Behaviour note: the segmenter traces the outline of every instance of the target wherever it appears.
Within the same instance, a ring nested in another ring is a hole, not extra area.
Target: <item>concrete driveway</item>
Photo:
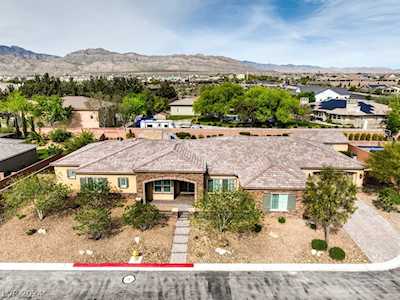
[[[383,262],[394,258],[400,254],[400,233],[395,230],[392,225],[376,212],[375,208],[370,206],[362,201],[357,201],[357,206],[358,208],[349,221],[344,226],[344,228],[354,241],[355,241],[371,262]]]

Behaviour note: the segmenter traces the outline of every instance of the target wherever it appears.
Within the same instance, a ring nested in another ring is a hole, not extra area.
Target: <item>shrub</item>
[[[99,141],[103,141],[108,140],[108,139],[104,133],[103,132],[99,138]]]
[[[54,144],[50,144],[47,148],[39,149],[37,151],[38,155],[40,159],[45,159],[52,156],[60,154],[64,151],[63,150],[60,146]]]
[[[355,133],[354,135],[354,139],[355,141],[359,141],[360,139],[360,133]]]
[[[286,218],[282,216],[281,215],[278,219],[278,222],[282,224],[286,223]]]
[[[66,140],[65,149],[67,153],[69,153],[75,151],[80,148],[93,142],[95,142],[95,139],[93,133],[89,131],[81,131],[83,132],[79,135],[72,138],[67,141]]]
[[[354,140],[354,134],[352,133],[351,132],[348,136],[348,138],[350,141]]]
[[[112,203],[112,198],[110,195],[110,188],[107,180],[99,180],[97,181],[92,181],[82,185],[79,193],[76,200],[76,203],[81,206],[92,208],[103,208],[110,207]]]
[[[222,192],[208,193],[205,197],[195,202],[195,207],[199,209],[199,212],[196,217],[199,221],[204,223],[220,232],[229,231],[238,232],[249,231],[253,229],[255,225],[260,223],[262,212],[258,209],[252,196],[247,191],[236,191],[232,192]]]
[[[204,137],[204,135],[200,134],[198,137],[198,139],[203,139]]]
[[[328,247],[326,241],[318,239],[313,239],[311,243],[312,250],[313,249],[314,249],[318,251],[326,251]]]
[[[198,138],[194,135],[190,135],[192,136],[189,138],[193,139],[197,139]]]
[[[30,236],[36,233],[38,231],[35,229],[29,229],[25,232],[26,234],[26,235]]]
[[[131,129],[130,128],[127,134],[126,132],[126,139],[130,139],[135,138],[135,134],[133,133]]]
[[[239,136],[240,135],[250,136],[252,134],[249,132],[239,132]]]
[[[191,134],[187,132],[177,132],[176,135],[179,139],[189,139],[191,138]]]
[[[376,207],[388,212],[395,211],[397,210],[396,206],[400,204],[400,194],[395,191],[394,189],[390,188],[385,188],[380,191],[379,190],[378,196],[373,202],[373,203]]]
[[[329,249],[329,254],[330,258],[336,260],[340,260],[340,261],[345,259],[346,255],[344,250],[338,247],[333,247]]]
[[[123,215],[123,220],[124,224],[132,226],[133,228],[137,228],[141,230],[146,230],[153,227],[159,223],[162,217],[162,216],[157,207],[148,203],[144,204],[140,202],[136,202],[133,205],[126,208]]]
[[[26,139],[27,142],[34,142],[40,146],[44,146],[46,143],[46,142],[43,136],[40,134],[36,132],[33,131],[29,133]]]
[[[51,141],[60,143],[64,142],[68,139],[72,137],[72,136],[71,132],[69,132],[63,129],[59,128],[55,129],[49,133],[49,137]]]
[[[90,238],[98,240],[111,229],[111,215],[110,211],[104,208],[88,208],[80,210],[75,216],[74,219],[79,224],[73,228],[81,234],[87,234]]]
[[[262,228],[262,225],[257,223],[257,224],[254,225],[253,231],[257,233],[261,232]]]
[[[31,176],[23,179],[17,182],[8,192],[4,193],[4,199],[6,206],[7,212],[13,214],[20,208],[30,203],[34,205],[35,209],[40,220],[51,213],[58,211],[65,207],[65,201],[70,191],[66,185],[56,183],[54,177],[45,176],[41,177],[35,176]]]

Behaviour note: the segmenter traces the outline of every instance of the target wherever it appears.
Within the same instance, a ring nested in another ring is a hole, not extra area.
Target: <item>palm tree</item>
[[[14,115],[14,125],[16,129],[16,133],[19,134],[19,128],[18,117],[21,120],[22,130],[25,138],[27,135],[27,122],[26,117],[31,110],[31,105],[25,96],[24,97],[20,91],[15,91],[8,95],[5,101],[1,104],[0,109],[1,111],[8,112]]]

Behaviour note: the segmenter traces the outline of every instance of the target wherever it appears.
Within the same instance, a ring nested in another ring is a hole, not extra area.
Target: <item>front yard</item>
[[[359,199],[375,209],[375,211],[387,221],[399,232],[400,232],[400,213],[395,211],[389,212],[387,212],[381,209],[377,209],[373,203],[374,200],[378,197],[376,192],[363,192],[358,194]]]
[[[307,226],[303,219],[296,217],[287,217],[285,224],[280,224],[276,217],[265,215],[263,222],[263,227],[261,233],[248,233],[244,234],[226,233],[221,236],[211,232],[200,229],[192,225],[189,241],[189,251],[188,261],[196,263],[338,263],[331,259],[326,251],[319,256],[311,254],[311,246],[310,244],[312,239],[323,239],[323,232],[320,230],[314,230]],[[340,263],[366,263],[369,261],[359,248],[343,229],[331,234],[330,246],[337,246],[342,248],[346,253],[346,259]],[[216,253],[215,248],[221,248],[230,252],[223,255]]]
[[[21,219],[14,217],[0,226],[0,262],[93,262],[97,263],[106,262],[116,262],[127,263],[135,246],[134,237],[140,237],[139,249],[144,253],[143,262],[169,262],[174,226],[174,218],[169,218],[165,223],[144,231],[137,230],[122,224],[120,219],[123,211],[123,207],[112,208],[113,229],[109,235],[99,240],[89,239],[85,236],[80,236],[73,230],[74,222],[73,217],[75,210],[69,208],[60,215],[51,215],[40,221],[32,212],[32,207],[26,207],[23,211],[27,216]],[[30,236],[25,233],[30,229],[42,229],[46,229],[46,234],[36,233]]]

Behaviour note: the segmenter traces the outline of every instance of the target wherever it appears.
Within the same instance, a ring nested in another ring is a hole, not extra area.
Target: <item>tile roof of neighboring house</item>
[[[320,169],[324,166],[331,166],[345,170],[359,170],[364,169],[363,165],[352,159],[335,151],[332,147],[310,139],[293,136],[289,137],[225,137],[194,140],[143,140],[109,141],[92,144],[67,156],[52,165],[57,166],[67,166],[76,165],[78,173],[118,174],[144,172],[156,172],[177,173],[181,172],[198,173],[203,173],[207,172],[212,175],[233,175],[238,177],[242,186],[246,188],[260,189],[273,188],[297,188],[305,186],[306,174],[300,169]]]
[[[331,99],[318,103],[314,109],[314,111],[328,111],[332,113],[343,115],[361,116],[364,115],[387,115],[389,111],[389,106],[372,101],[356,99],[353,100],[357,102],[357,109],[349,109],[349,105],[348,100],[340,99]]]
[[[342,131],[326,129],[322,130],[310,129],[306,130],[297,130],[290,133],[291,136],[294,137],[302,138],[326,144],[347,144],[348,140],[346,136],[344,135]]]
[[[171,103],[170,102],[170,106],[192,106],[194,102],[195,101],[196,101],[198,97],[188,97],[186,98],[180,99],[175,101]]]
[[[78,111],[91,111],[98,110],[102,107],[110,107],[114,105],[113,103],[96,99],[83,96],[66,96],[62,98],[63,100],[63,107],[67,107],[71,106],[73,110]]]
[[[301,92],[313,92],[316,94],[322,93],[323,92],[327,90],[331,90],[343,96],[351,95],[349,94],[351,93],[347,90],[343,88],[333,87],[324,87],[317,85],[309,85],[305,86],[299,86]]]
[[[0,161],[2,161],[8,159],[26,152],[36,148],[36,146],[31,144],[27,144],[23,143],[19,140],[6,139],[0,138]]]

